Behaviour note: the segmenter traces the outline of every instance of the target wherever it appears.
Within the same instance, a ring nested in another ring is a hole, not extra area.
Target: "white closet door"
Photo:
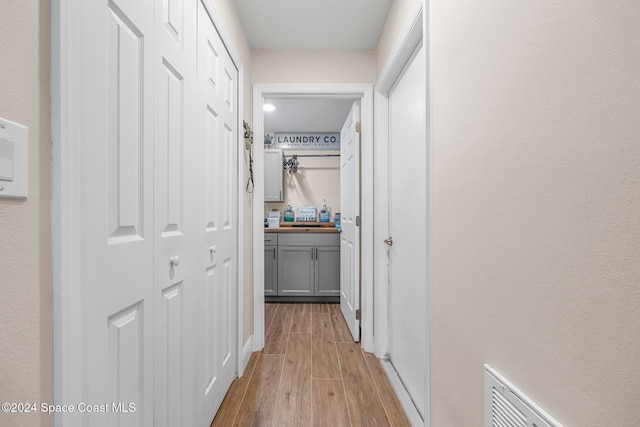
[[[80,34],[77,46],[80,63],[78,90],[79,117],[66,118],[74,123],[80,145],[78,156],[83,165],[82,178],[74,184],[81,195],[77,211],[83,236],[82,247],[74,255],[79,266],[79,302],[82,333],[79,338],[82,352],[77,370],[82,379],[79,394],[83,403],[108,405],[109,413],[77,412],[64,425],[121,426],[153,426],[153,343],[154,317],[152,264],[153,260],[153,55],[153,3],[114,0],[107,2],[79,2]],[[133,403],[136,411],[118,412],[111,406],[111,402]],[[74,318],[74,312],[64,314]]]
[[[340,172],[341,188],[341,221],[342,231],[340,235],[341,244],[340,255],[340,302],[341,310],[355,342],[360,340],[360,321],[356,313],[360,306],[360,228],[358,223],[360,212],[360,134],[358,129],[360,118],[359,102],[354,102],[341,131],[341,153],[340,158],[341,168]]]
[[[82,238],[71,254],[63,254],[78,266],[71,275],[77,293],[61,295],[66,306],[78,307],[79,313],[63,313],[63,326],[74,320],[81,332],[70,337],[68,328],[62,330],[65,346],[82,350],[72,355],[75,371],[64,371],[62,389],[77,402],[96,404],[101,411],[59,415],[56,420],[66,426],[156,426],[209,425],[237,371],[237,289],[238,249],[237,199],[238,73],[201,3],[181,0],[130,1],[114,0],[107,2],[75,1],[73,15],[78,31],[68,54],[77,61],[79,78],[69,92],[78,114],[63,118],[75,142],[73,160],[83,164],[79,180],[62,189],[79,195],[72,217]]]
[[[168,0],[155,2],[154,105],[154,308],[155,314],[154,325],[155,347],[154,354],[155,426],[195,425],[195,369],[196,339],[194,332],[197,327],[196,307],[198,299],[197,284],[202,256],[198,253],[199,217],[199,190],[203,171],[200,160],[205,146],[196,133],[196,72],[195,67],[196,39],[195,18],[197,9],[194,1]]]
[[[428,358],[426,343],[427,307],[425,306],[427,273],[426,264],[428,245],[426,230],[428,220],[427,215],[427,155],[425,113],[425,50],[421,42],[390,93],[389,100],[389,130],[390,134],[389,155],[389,228],[393,243],[389,248],[389,347],[388,356],[421,415],[425,414],[426,377]]]
[[[238,254],[237,190],[238,132],[238,72],[223,44],[204,6],[199,2],[198,18],[197,67],[197,89],[199,96],[197,107],[199,137],[205,145],[202,160],[206,171],[198,188],[199,204],[198,208],[204,218],[197,225],[203,234],[197,246],[203,263],[200,267],[198,325],[196,332],[200,344],[197,382],[202,426],[209,423],[213,417],[237,372],[237,286]]]

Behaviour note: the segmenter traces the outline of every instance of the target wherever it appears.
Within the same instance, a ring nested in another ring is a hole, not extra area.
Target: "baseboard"
[[[391,362],[387,359],[380,359],[382,366],[385,371],[396,394],[402,405],[409,420],[414,427],[421,427],[425,425],[424,421],[420,415],[408,393]]]
[[[242,372],[244,372],[249,362],[250,358],[252,354],[253,346],[253,335],[251,335],[245,343],[243,347],[242,368]]]

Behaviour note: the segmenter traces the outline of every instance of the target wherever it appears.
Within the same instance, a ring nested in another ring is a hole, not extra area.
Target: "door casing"
[[[376,345],[374,353],[380,358],[384,358],[388,351],[389,346],[388,333],[389,335],[388,285],[389,271],[387,263],[387,251],[383,240],[389,236],[388,202],[389,198],[389,166],[387,157],[389,150],[389,94],[394,84],[402,72],[415,47],[422,37],[426,52],[426,92],[425,121],[427,128],[425,144],[430,144],[430,110],[429,45],[429,0],[415,0],[404,24],[375,85],[375,124],[376,128],[375,161],[375,186],[376,192],[375,207],[375,273],[375,305]],[[430,359],[427,363],[424,423],[425,427],[430,427]],[[397,393],[402,400],[403,386],[398,377],[391,374],[389,376]],[[430,340],[430,314],[427,313],[426,340],[429,358]],[[430,308],[430,277],[428,273],[427,278],[425,307]],[[429,148],[425,164],[428,178],[430,167]],[[429,272],[431,263],[430,254],[427,253],[426,265]],[[430,223],[426,222],[427,237],[430,237]],[[405,410],[411,403],[410,399],[406,400]],[[429,195],[427,201],[427,211],[429,211]]]
[[[255,135],[265,135],[263,109],[264,98],[289,97],[360,99],[361,103],[361,117],[362,125],[361,176],[361,281],[362,285],[361,302],[361,343],[365,351],[373,352],[374,347],[373,280],[373,265],[374,219],[373,210],[374,200],[373,171],[373,86],[369,84],[254,84],[253,89],[253,122]],[[257,351],[264,347],[264,220],[264,176],[264,161],[262,148],[256,148],[254,155],[254,169],[255,183],[253,213],[253,253],[254,263],[253,276],[254,292],[253,297],[254,319],[253,350]]]

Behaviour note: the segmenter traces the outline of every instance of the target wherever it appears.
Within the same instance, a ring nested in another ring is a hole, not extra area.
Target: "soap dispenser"
[[[321,212],[320,210],[319,218],[320,222],[329,222],[330,220],[330,213],[326,205],[326,200],[323,200],[323,206]]]
[[[287,208],[284,213],[284,221],[287,222],[293,222],[295,218],[295,215],[289,199],[288,203]]]

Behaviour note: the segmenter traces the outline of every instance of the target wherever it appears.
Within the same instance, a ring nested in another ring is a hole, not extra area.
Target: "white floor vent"
[[[494,370],[491,366],[484,364],[484,427],[564,427],[544,411],[517,388]]]

